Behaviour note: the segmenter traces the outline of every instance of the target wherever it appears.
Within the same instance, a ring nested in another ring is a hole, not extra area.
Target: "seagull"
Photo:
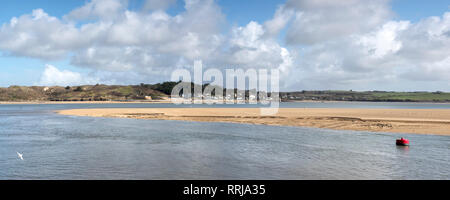
[[[18,157],[22,160],[25,160],[23,158],[23,154],[20,154],[18,151],[17,153]]]

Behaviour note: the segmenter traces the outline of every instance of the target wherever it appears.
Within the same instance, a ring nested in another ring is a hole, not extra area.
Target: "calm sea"
[[[0,179],[450,179],[450,136],[416,135],[329,130],[324,129],[293,127],[284,127],[223,123],[211,123],[151,120],[98,118],[67,116],[57,115],[53,110],[80,108],[175,107],[206,107],[206,105],[189,105],[177,106],[169,104],[72,104],[68,105],[0,105]],[[281,107],[369,108],[397,108],[450,109],[450,104],[392,103],[353,103],[334,102],[332,103],[282,103]],[[408,148],[394,146],[397,137],[407,137],[413,145]],[[219,107],[255,107],[247,105],[223,105]],[[23,161],[18,158],[16,152],[23,153]]]

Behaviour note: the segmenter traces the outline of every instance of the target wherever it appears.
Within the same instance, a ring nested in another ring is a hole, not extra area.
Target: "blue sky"
[[[0,86],[5,87],[12,85],[27,85],[42,84],[42,78],[40,74],[45,70],[47,65],[55,66],[61,71],[66,70],[84,75],[100,71],[99,69],[91,66],[74,65],[71,56],[77,52],[70,52],[66,54],[64,58],[54,59],[44,59],[34,56],[26,56],[19,57],[11,55],[11,50],[7,48],[0,48],[1,57],[0,58]],[[243,1],[239,0],[216,0],[215,3],[220,9],[226,20],[223,30],[219,31],[226,37],[235,31],[239,30],[244,31],[244,27],[250,29],[249,22],[254,21],[258,24],[254,27],[264,26],[265,22],[271,20],[274,16],[275,11],[286,3],[286,0],[247,0]],[[60,19],[75,9],[84,6],[91,1],[75,0],[18,0],[14,1],[2,1],[0,8],[0,24],[8,24],[13,17],[19,17],[25,14],[29,14],[35,9],[40,8],[49,15]],[[431,16],[435,16],[442,17],[445,12],[449,12],[450,0],[444,0],[425,1],[421,0],[393,0],[388,5],[394,14],[392,21],[408,21],[413,25],[421,20]],[[286,39],[286,35],[292,35],[293,31],[289,34],[289,30],[294,30],[295,22],[291,25],[287,25],[274,37],[274,41],[279,42],[275,46],[279,45],[281,49],[286,48],[294,59],[308,54],[304,52],[303,47],[308,46],[308,49],[314,49],[314,46],[297,41]],[[164,12],[172,16],[185,12],[183,1],[179,0]],[[368,85],[360,89],[372,88],[377,89],[407,90],[414,89],[408,87],[407,84],[396,87],[388,87],[376,88],[376,83],[367,83]],[[144,0],[130,0],[127,10],[138,12],[144,3]],[[343,89],[351,87],[345,85],[344,80],[337,80],[335,85],[344,84],[329,89]],[[440,89],[437,83],[434,82],[422,88],[417,88],[428,90]],[[308,88],[314,88],[321,89],[328,86],[318,84],[305,87]],[[414,71],[417,69],[405,69],[399,66],[396,72]],[[294,60],[294,65],[305,61],[306,57],[299,61]],[[439,65],[439,61],[446,62],[444,58],[437,60],[433,63]],[[303,71],[306,69],[295,69],[293,71]],[[416,81],[417,85],[423,85],[422,82]],[[298,89],[290,86],[286,88]],[[374,25],[373,30],[378,30]],[[126,83],[132,83],[133,81],[123,82]],[[420,79],[423,82],[426,78]],[[274,44],[271,40],[269,44]]]
[[[393,11],[397,14],[399,19],[404,20],[408,20],[416,22],[426,17],[431,16],[441,16],[443,12],[449,11],[450,1],[446,0],[435,0],[431,1],[415,0],[394,0],[392,3],[392,7]]]
[[[253,20],[261,22],[270,19],[278,6],[283,4],[286,0],[244,0],[217,0],[218,4],[222,7],[222,11],[226,14],[227,19],[232,23],[236,23],[242,25],[248,23],[249,20]],[[34,9],[41,8],[51,15],[60,17],[66,14],[75,8],[83,5],[85,1],[81,0],[16,0],[14,1],[3,1],[0,10],[0,22],[3,23],[8,22],[12,17],[16,17],[25,14],[29,13]],[[431,1],[415,0],[392,0],[392,9],[397,14],[399,19],[406,20],[416,21],[429,16],[439,16],[446,11],[449,11],[450,1],[446,0],[435,0]],[[183,10],[184,1],[178,1],[176,5],[171,8],[171,13],[177,13]],[[142,2],[141,0],[133,0],[129,6],[133,9],[138,9]]]
[[[253,20],[261,22],[270,19],[278,6],[283,4],[286,0],[247,0],[243,1],[239,0],[217,0],[218,4],[222,7],[222,11],[227,15],[227,18],[231,23],[246,24],[249,20]],[[0,10],[0,22],[4,23],[9,21],[12,17],[16,17],[28,13],[37,8],[41,8],[51,15],[60,17],[66,14],[75,8],[83,5],[86,2],[82,0],[17,0],[13,1],[3,1]],[[392,0],[392,10],[398,15],[399,19],[416,21],[429,16],[439,16],[446,11],[449,11],[450,1],[446,0],[435,0],[431,1],[415,0]],[[183,8],[184,2],[178,1],[176,6],[173,6],[171,12],[174,13],[180,12]],[[138,9],[142,2],[141,0],[133,0],[129,6],[133,9]]]

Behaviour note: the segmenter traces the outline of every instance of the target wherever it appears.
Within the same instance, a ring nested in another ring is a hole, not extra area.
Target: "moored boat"
[[[410,144],[409,140],[402,138],[401,139],[397,139],[396,141],[396,145],[401,146],[409,146]]]

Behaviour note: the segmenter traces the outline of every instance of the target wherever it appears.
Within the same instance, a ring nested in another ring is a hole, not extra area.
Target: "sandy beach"
[[[296,126],[311,127],[344,130],[351,130],[381,132],[423,134],[443,135],[450,136],[450,109],[446,110],[430,109],[358,109],[336,108],[281,108],[276,116],[260,116],[260,110],[256,108],[137,108],[111,109],[107,109],[82,109],[64,110],[58,111],[58,114],[79,116],[102,117],[111,117],[145,119],[176,120],[207,122],[226,122],[270,125],[287,126]]]

